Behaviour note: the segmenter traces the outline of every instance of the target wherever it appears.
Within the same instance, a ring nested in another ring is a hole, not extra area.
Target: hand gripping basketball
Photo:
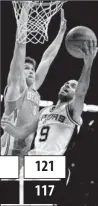
[[[90,40],[86,42],[84,42],[83,49],[80,50],[83,60],[84,58],[84,63],[87,64],[92,64],[94,59],[95,58],[98,51],[98,47],[96,47],[96,42],[94,40]]]
[[[95,58],[97,51],[96,49],[97,45],[97,38],[95,34],[90,28],[83,26],[77,26],[70,30],[66,36],[65,41],[65,45],[68,52],[73,56],[77,58],[86,58],[88,56],[93,56],[93,58]]]

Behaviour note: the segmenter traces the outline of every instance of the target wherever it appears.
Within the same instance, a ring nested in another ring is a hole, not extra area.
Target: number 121
[[[36,161],[37,167],[37,171],[48,171],[48,167],[47,169],[48,164],[50,164],[50,171],[53,171],[53,161],[49,161],[49,163],[46,161],[42,161],[43,165],[44,164],[41,170],[41,162],[40,161]]]

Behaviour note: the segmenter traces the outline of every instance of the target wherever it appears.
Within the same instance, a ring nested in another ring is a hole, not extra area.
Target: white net
[[[27,1],[27,4],[23,4],[24,1],[12,1],[13,6],[15,14],[18,30],[17,41],[19,42],[26,43],[31,42],[35,44],[39,43],[43,44],[46,41],[48,41],[48,26],[51,19],[62,7],[63,5],[66,1]],[[29,10],[27,26],[25,26],[25,21],[22,21],[20,25],[20,18],[21,10],[23,10],[24,9],[26,13],[28,8]],[[26,33],[26,35],[21,35],[24,33]]]

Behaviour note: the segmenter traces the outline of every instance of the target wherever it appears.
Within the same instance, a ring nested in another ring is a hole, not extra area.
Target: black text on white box
[[[65,156],[25,156],[25,178],[27,179],[31,178],[29,179],[36,179],[40,178],[44,179],[42,178],[48,179],[46,178],[55,179],[59,179],[66,178],[66,161]]]

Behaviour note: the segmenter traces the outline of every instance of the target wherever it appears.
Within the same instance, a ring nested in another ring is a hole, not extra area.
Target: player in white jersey
[[[83,54],[84,66],[81,75],[78,82],[75,80],[71,80],[65,83],[61,88],[58,95],[58,101],[56,105],[42,110],[42,111],[39,118],[37,130],[37,134],[35,140],[35,149],[32,150],[28,153],[31,155],[62,155],[66,150],[68,146],[68,144],[72,136],[75,126],[76,125],[81,125],[82,121],[81,118],[82,110],[83,112],[84,101],[87,91],[89,87],[90,77],[92,65],[97,52],[97,49],[95,45],[95,41],[89,40],[89,44],[85,42],[83,47],[83,51],[81,50],[82,56]],[[36,123],[32,125],[32,124],[26,127],[22,128],[21,132],[19,132],[20,128],[14,126],[7,120],[1,123],[5,125],[5,130],[16,137],[16,139],[25,139],[27,135],[28,135],[34,131],[36,127]]]
[[[58,52],[64,36],[66,29],[66,21],[64,17],[64,11],[62,8],[61,13],[61,19],[60,28],[58,33],[56,37],[49,47],[46,50],[43,55],[40,63],[37,69],[36,74],[35,72],[35,68],[36,64],[34,60],[28,57],[25,58],[26,48],[26,44],[20,43],[16,41],[15,46],[13,57],[10,67],[10,69],[8,77],[8,85],[6,94],[5,99],[5,109],[4,114],[2,119],[5,119],[7,115],[12,123],[13,123],[18,127],[23,127],[26,125],[37,121],[37,118],[39,110],[39,103],[40,97],[37,91],[39,89],[43,82],[49,69],[51,64],[56,56]],[[24,139],[20,140],[15,139],[14,137],[10,135],[6,132],[5,131],[1,139],[1,155],[17,155],[21,156],[26,155],[30,148],[33,136],[32,135],[28,136]],[[26,26],[27,26],[29,10],[27,4],[29,3],[24,1],[23,3],[25,6],[27,12],[24,10],[21,11],[20,20],[19,18],[20,23],[24,21],[25,25]],[[17,36],[18,34],[18,27],[17,29]],[[27,34],[22,34],[23,36]]]
[[[80,122],[75,122],[71,117],[69,113],[68,104],[69,103],[63,103],[57,106],[48,107],[42,111],[40,116],[38,125],[37,132],[35,140],[35,150],[33,150],[28,154],[34,154],[39,155],[43,154],[54,155],[63,155],[66,150],[69,142],[73,133],[75,126],[75,125],[79,125],[81,124],[81,120]],[[73,80],[71,80],[66,83],[64,88],[66,88],[67,83],[68,84],[73,85],[71,84],[76,84],[77,86],[77,82]],[[59,95],[62,95],[60,92]]]

